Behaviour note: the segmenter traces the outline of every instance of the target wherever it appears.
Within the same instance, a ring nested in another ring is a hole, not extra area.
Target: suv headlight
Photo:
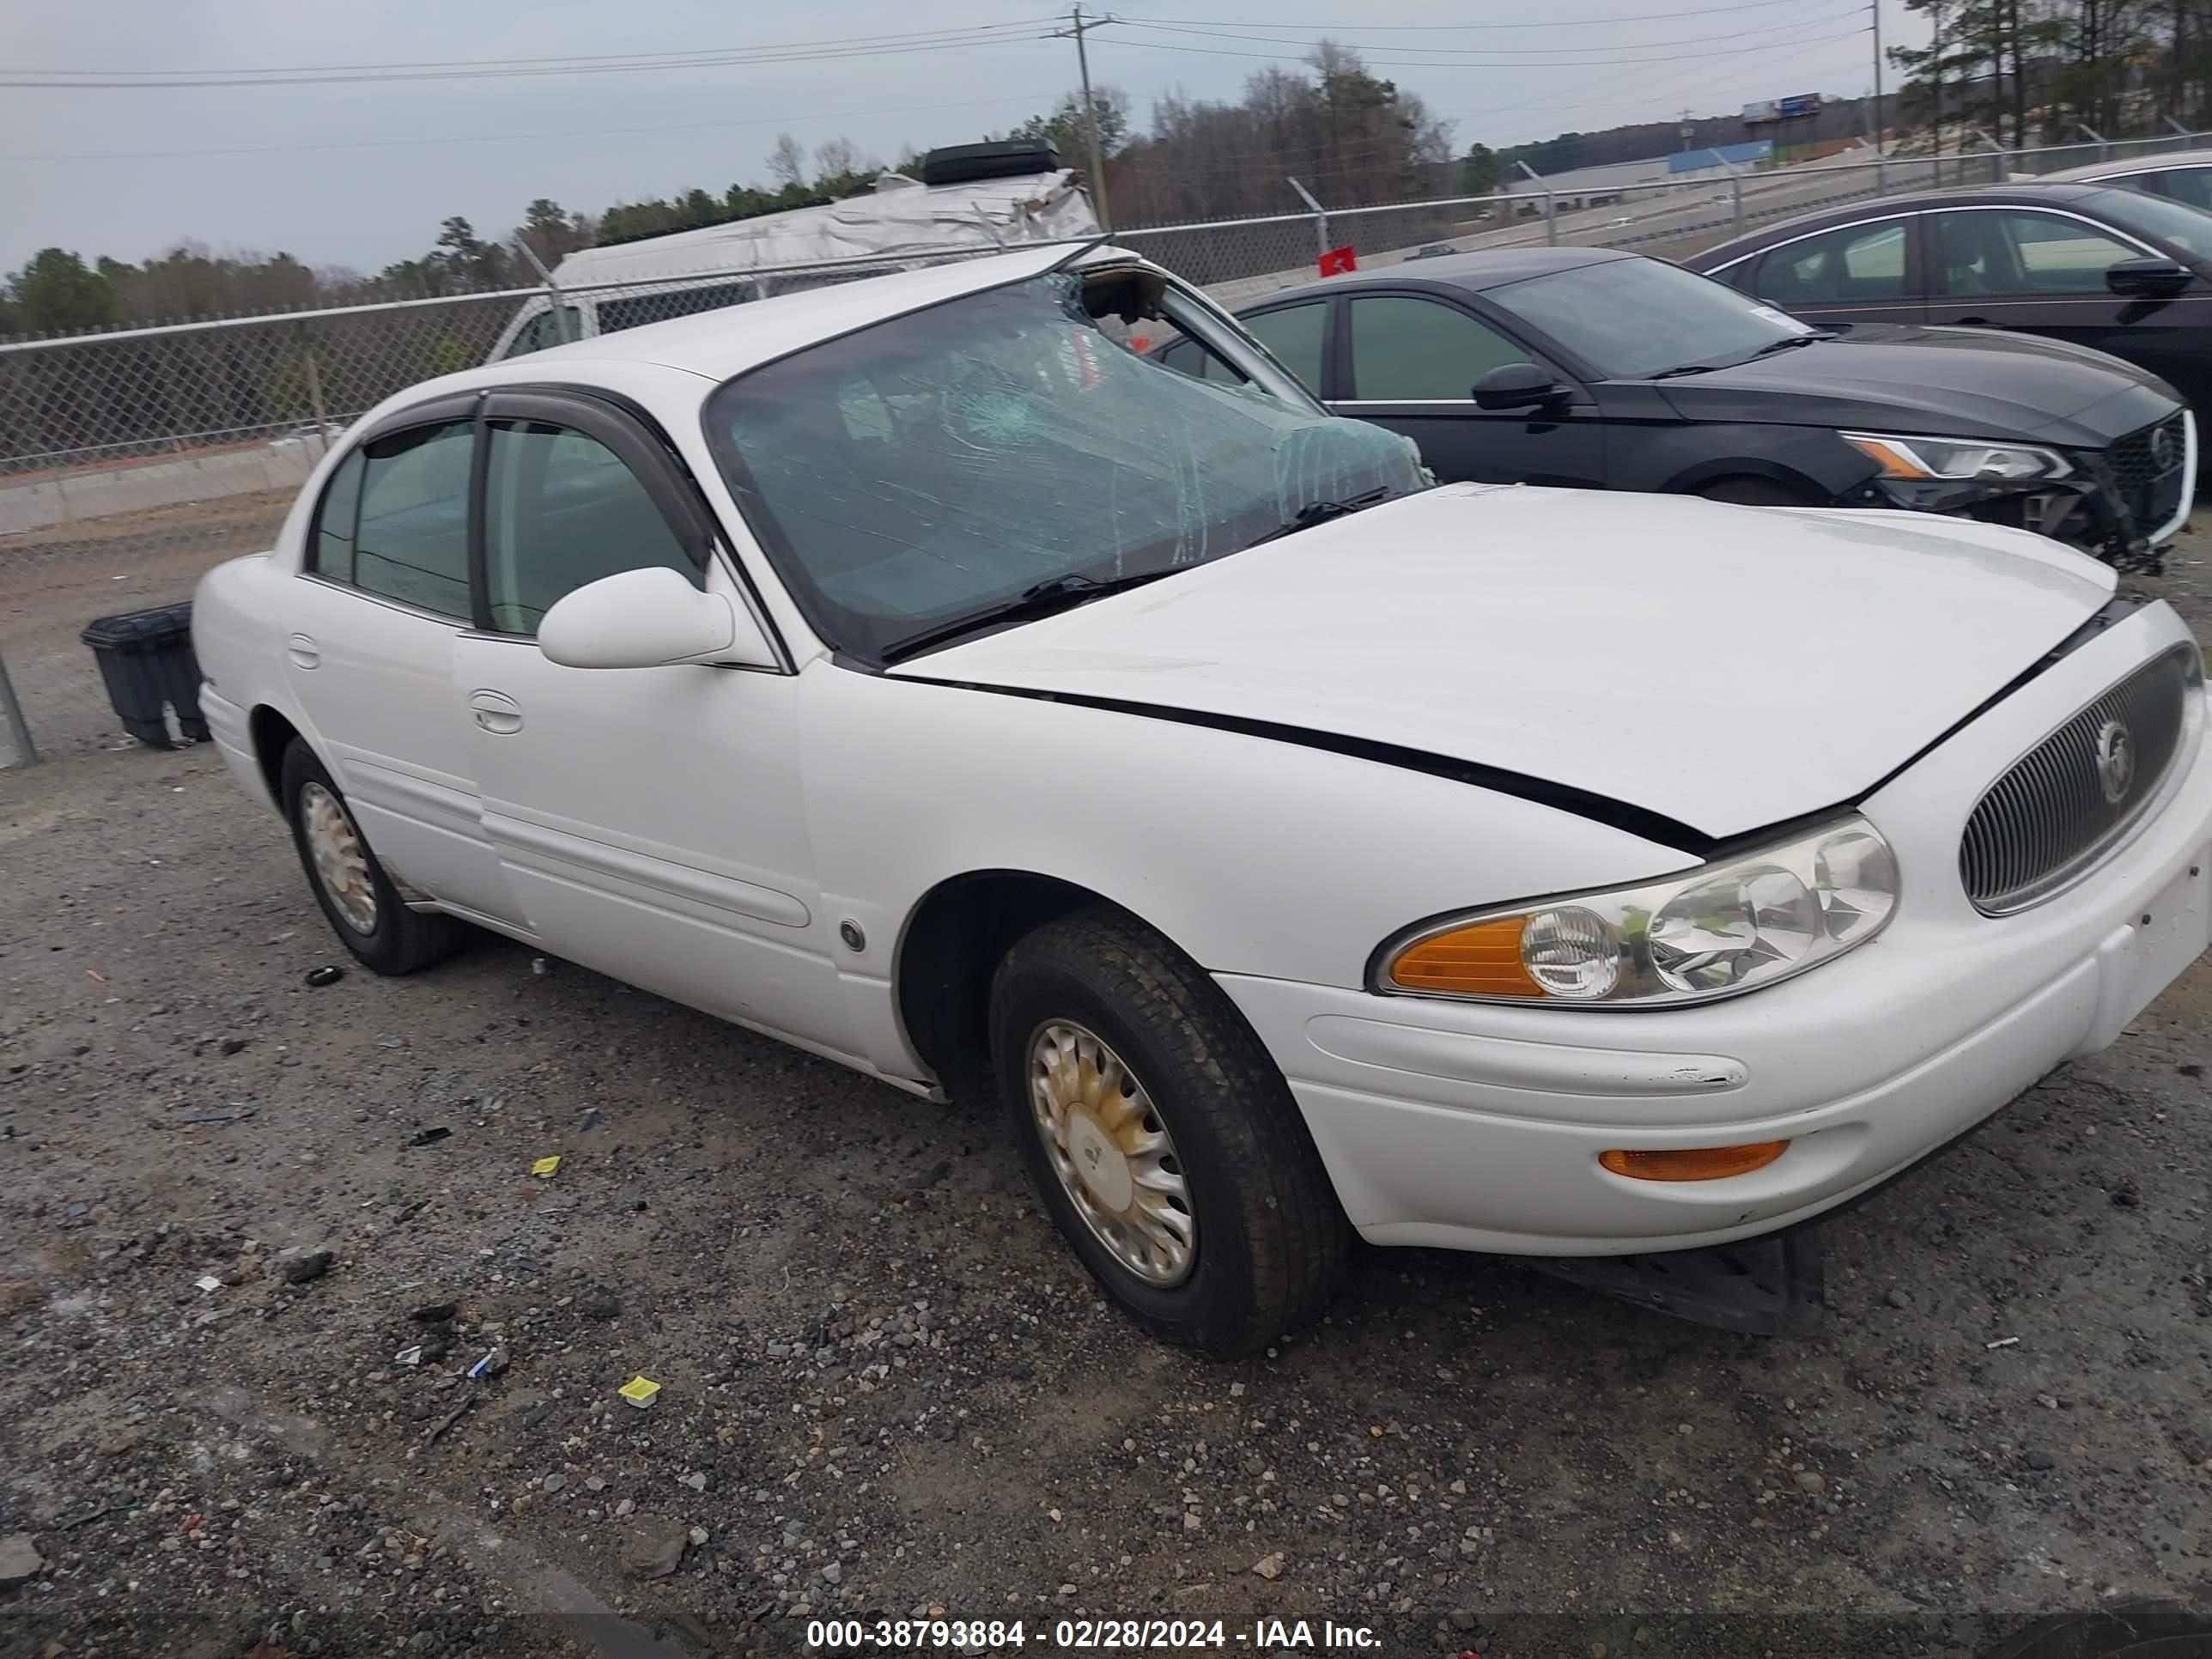
[[[1842,439],[1881,465],[1883,478],[1900,480],[1960,480],[2014,483],[2060,478],[2070,473],[2071,465],[2056,451],[2033,446],[1843,431]]]
[[[1374,990],[1474,1000],[1598,1006],[1675,1006],[1737,994],[1800,973],[1874,938],[1893,913],[1899,886],[1893,850],[1870,822],[1855,816],[1772,845],[1638,886],[1551,898],[1425,923],[1385,943],[1374,959]]]

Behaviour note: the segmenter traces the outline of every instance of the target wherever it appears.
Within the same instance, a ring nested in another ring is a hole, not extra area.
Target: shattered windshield
[[[1109,581],[1192,565],[1238,551],[1319,503],[1365,503],[1427,487],[1409,441],[1376,427],[1291,405],[1256,387],[1195,380],[1116,343],[1085,311],[1080,276],[1055,273],[926,309],[804,350],[724,385],[708,404],[708,435],[736,497],[810,623],[833,645],[872,659],[1066,576]]]

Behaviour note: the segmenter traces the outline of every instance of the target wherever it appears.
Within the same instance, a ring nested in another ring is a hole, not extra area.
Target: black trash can
[[[173,710],[178,731],[193,741],[206,741],[210,734],[197,702],[200,676],[190,639],[191,601],[94,620],[83,629],[80,638],[94,652],[113,708],[126,730],[144,743],[165,748],[173,746],[172,734],[164,715],[165,707]]]

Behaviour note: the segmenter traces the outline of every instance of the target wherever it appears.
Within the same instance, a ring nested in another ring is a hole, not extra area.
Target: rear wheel
[[[1225,1357],[1250,1352],[1317,1316],[1342,1270],[1350,1233],[1304,1120],[1273,1061],[1217,985],[1165,939],[1122,913],[1102,907],[1055,920],[1018,942],[997,970],[991,999],[991,1049],[1002,1096],[1048,1211],[1095,1278],[1115,1301],[1158,1337]]]
[[[1706,499],[1743,505],[1806,507],[1823,504],[1810,493],[1771,479],[1746,476],[1721,478],[1699,486],[1694,492]]]
[[[286,750],[282,769],[283,799],[301,860],[316,899],[339,939],[359,962],[377,973],[392,975],[408,973],[447,956],[466,938],[464,925],[448,915],[410,910],[362,836],[337,786],[308,745],[295,738]]]

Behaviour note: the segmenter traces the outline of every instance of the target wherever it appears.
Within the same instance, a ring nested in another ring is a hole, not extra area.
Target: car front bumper
[[[1782,1231],[1851,1200],[1962,1135],[2064,1060],[2102,1048],[2204,949],[2212,929],[2212,720],[2197,719],[2163,805],[2078,884],[2028,911],[1989,919],[1970,907],[1957,880],[1957,832],[1984,787],[2036,741],[2180,629],[2162,605],[2138,615],[2038,678],[1862,803],[1897,849],[1905,890],[1888,929],[1845,957],[1786,982],[1734,999],[1680,1009],[1595,1011],[1423,999],[1250,976],[1218,976],[1282,1067],[1352,1224],[1370,1242],[1548,1256],[1625,1255],[1697,1249]],[[1707,1147],[1787,1139],[1782,1157],[1754,1172],[1713,1181],[1662,1182],[1619,1176],[1599,1164],[1605,1150]]]

